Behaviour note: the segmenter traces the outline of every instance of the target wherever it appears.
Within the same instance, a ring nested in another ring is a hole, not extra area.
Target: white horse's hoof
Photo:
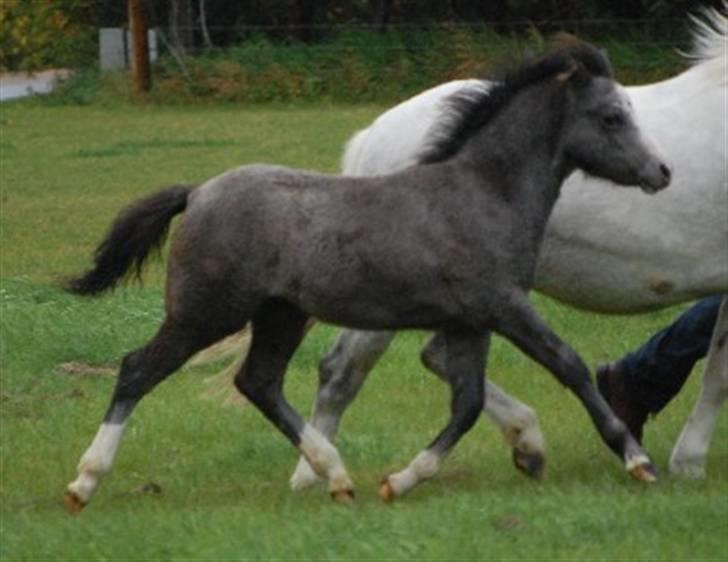
[[[545,457],[541,452],[525,452],[515,447],[512,451],[512,459],[516,468],[531,478],[542,481],[546,462]]]
[[[670,459],[669,468],[672,475],[690,479],[704,479],[706,475],[705,465],[702,458],[686,457],[674,457]]]
[[[342,490],[330,493],[332,500],[336,503],[343,505],[351,505],[355,503],[355,495],[353,490],[349,489],[345,490]]]
[[[289,481],[289,486],[293,491],[297,491],[305,489],[314,485],[321,481],[320,477],[315,473],[308,462],[304,458],[300,458],[297,466]]]
[[[70,514],[77,515],[82,511],[86,504],[77,494],[69,490],[64,494],[64,503],[67,510]]]

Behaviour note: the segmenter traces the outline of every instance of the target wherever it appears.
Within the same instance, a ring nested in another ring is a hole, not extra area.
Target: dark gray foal
[[[379,494],[389,500],[436,473],[445,456],[477,419],[483,406],[485,365],[490,331],[498,332],[552,372],[583,403],[603,440],[623,461],[634,477],[651,481],[655,474],[647,456],[597,393],[584,362],[543,323],[529,303],[528,294],[544,228],[565,177],[578,169],[653,193],[669,184],[669,171],[644,140],[633,120],[628,100],[614,80],[608,61],[593,46],[575,41],[511,73],[489,92],[453,100],[450,121],[444,124],[418,165],[393,175],[370,178],[333,177],[273,166],[245,166],[223,174],[198,187],[175,186],[138,202],[121,214],[97,250],[94,267],[69,287],[78,294],[93,295],[113,287],[130,269],[139,272],[150,250],[162,241],[172,217],[185,211],[171,243],[166,286],[166,318],[151,342],[124,358],[111,404],[93,443],[81,459],[78,478],[68,486],[67,503],[75,511],[87,503],[112,463],[128,417],[138,401],[197,351],[253,322],[252,347],[236,379],[236,386],[300,450],[337,500],[348,501],[353,495],[353,486],[335,447],[295,412],[282,396],[284,373],[310,318],[366,330],[419,328],[437,331],[426,355],[437,358],[452,390],[451,418],[444,429],[405,469],[385,479]]]

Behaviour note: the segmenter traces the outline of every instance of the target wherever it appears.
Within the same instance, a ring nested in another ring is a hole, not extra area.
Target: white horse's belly
[[[636,313],[696,299],[708,295],[728,292],[728,269],[717,267],[718,263],[706,264],[692,268],[670,267],[670,263],[689,263],[689,258],[675,259],[675,255],[656,255],[637,257],[627,261],[624,256],[595,252],[580,252],[571,244],[562,244],[554,238],[549,238],[539,261],[534,287],[538,291],[565,303],[581,309],[605,313]]]

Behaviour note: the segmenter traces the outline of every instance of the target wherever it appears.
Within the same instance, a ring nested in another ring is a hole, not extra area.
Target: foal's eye
[[[612,129],[617,128],[621,126],[625,123],[624,115],[620,112],[614,112],[606,114],[602,117],[602,125],[607,128]]]

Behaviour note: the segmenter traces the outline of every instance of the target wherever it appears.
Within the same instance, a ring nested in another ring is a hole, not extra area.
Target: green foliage
[[[185,79],[176,64],[168,59],[155,75],[155,87],[150,97],[157,101],[190,101],[204,99],[253,103],[330,100],[341,102],[390,102],[401,99],[446,80],[478,76],[539,46],[545,40],[536,32],[522,37],[497,35],[488,27],[462,27],[445,25],[424,30],[415,28],[395,33],[378,33],[362,30],[349,30],[314,45],[273,41],[263,36],[256,36],[220,53],[199,56],[188,60],[189,80]],[[667,49],[656,46],[652,48],[650,80],[676,71],[676,57]],[[615,50],[614,63],[620,71],[638,80],[645,65],[636,57],[632,56],[627,44],[622,50]],[[612,44],[622,46],[617,39]]]
[[[91,63],[95,54],[95,27],[89,19],[94,0],[3,0],[0,4],[0,71],[33,70],[51,67],[79,67]]]
[[[102,85],[112,82],[109,79],[102,81],[100,74],[96,67],[90,67],[81,69],[72,74],[67,78],[59,82],[54,90],[52,95],[45,100],[48,104],[57,105],[69,104],[72,105],[86,105],[91,103],[98,98]]]
[[[124,75],[116,73],[100,75],[94,72],[84,72],[70,79],[55,98],[57,102],[86,104],[92,101],[139,100],[155,103],[228,102],[259,103],[319,102],[324,101],[351,103],[373,102],[393,103],[446,80],[479,76],[521,58],[524,54],[540,51],[547,40],[536,28],[528,28],[524,34],[509,36],[497,34],[487,26],[444,26],[405,29],[394,33],[378,33],[361,29],[349,29],[314,44],[291,41],[277,41],[261,34],[251,36],[234,47],[185,58],[183,69],[175,57],[163,57],[153,70],[153,90],[141,98],[131,92]],[[677,72],[684,65],[673,49],[663,44],[632,37],[621,39],[608,36],[599,41],[607,47],[620,79],[626,83],[644,83],[664,78]]]
[[[206,22],[211,42],[227,50],[249,37],[251,25],[271,41],[292,41],[297,39],[314,48],[324,48],[338,36],[336,29],[370,29],[365,46],[387,44],[372,29],[387,29],[387,35],[400,34],[402,43],[410,40],[412,26],[430,25],[446,27],[493,25],[503,34],[521,33],[531,22],[544,32],[551,32],[564,27],[572,32],[589,34],[597,28],[620,35],[626,27],[636,27],[643,37],[669,37],[674,34],[675,22],[698,8],[693,0],[643,0],[546,2],[534,0],[459,0],[455,2],[408,0],[349,0],[333,2],[315,0],[249,0],[234,2],[223,0],[144,0],[147,26],[162,28],[174,44],[181,42],[185,51],[193,52],[208,44],[203,38],[202,21]],[[98,27],[119,27],[127,25],[127,2],[123,0],[3,0],[0,4],[0,70],[33,70],[50,67],[90,67],[96,59],[96,36]],[[270,79],[275,84],[266,90],[265,99],[276,99],[312,89],[311,85],[282,85],[281,73],[273,68]],[[216,93],[218,85],[224,89],[217,96],[226,100],[230,95],[212,70],[208,76]],[[721,8],[723,0],[706,0],[700,4]],[[288,79],[295,76],[284,63],[283,71]],[[355,65],[354,72],[358,78],[359,67]],[[377,88],[385,82],[377,81]]]

